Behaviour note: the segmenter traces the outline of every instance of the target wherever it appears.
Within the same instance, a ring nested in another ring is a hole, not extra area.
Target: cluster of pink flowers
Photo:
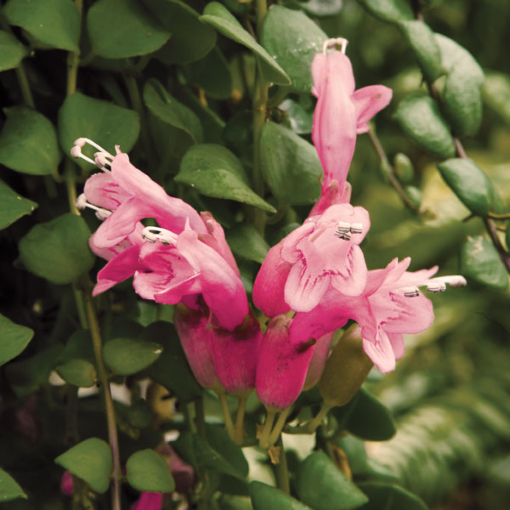
[[[336,44],[346,45],[344,39],[325,42],[324,52],[315,56],[312,66],[314,85],[313,92],[317,98],[312,137],[324,170],[321,197],[304,223],[270,250],[254,283],[253,302],[270,320],[264,333],[248,301],[235,260],[226,241],[222,228],[208,212],[200,214],[182,200],[168,196],[162,188],[130,163],[128,156],[118,150],[114,156],[97,146],[94,163],[104,171],[89,178],[78,201],[79,207],[92,207],[103,222],[90,241],[91,250],[108,261],[98,275],[95,296],[131,276],[137,294],[160,303],[176,304],[175,325],[191,368],[201,386],[242,396],[255,388],[261,401],[268,406],[280,410],[288,408],[304,388],[310,388],[319,380],[329,352],[334,332],[352,319],[359,324],[365,352],[382,373],[391,371],[404,351],[403,334],[421,332],[433,322],[432,304],[417,288],[425,285],[430,292],[444,290],[446,284],[464,284],[462,277],[432,278],[438,268],[413,272],[406,271],[411,260],[393,261],[384,269],[368,270],[360,244],[370,228],[369,214],[364,208],[350,205],[350,186],[346,181],[358,134],[368,131],[367,122],[391,101],[392,91],[380,84],[356,90],[350,61],[343,51],[336,50]],[[74,156],[86,158],[80,151],[88,139],[78,139],[72,152]],[[159,227],[144,227],[140,220],[154,218]]]

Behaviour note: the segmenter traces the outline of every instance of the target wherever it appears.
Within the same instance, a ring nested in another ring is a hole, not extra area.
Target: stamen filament
[[[467,283],[464,277],[460,275],[449,276],[432,278],[416,284],[416,286],[405,287],[401,288],[405,297],[416,297],[420,295],[419,287],[425,287],[428,292],[436,293],[445,291],[448,283],[453,288],[465,286]]]
[[[101,208],[92,204],[87,201],[85,194],[81,193],[78,197],[76,201],[76,208],[81,209],[89,208],[96,211],[96,216],[101,220],[105,220],[113,212],[104,208]]]
[[[168,230],[158,227],[149,226],[149,227],[144,228],[141,234],[143,239],[149,242],[154,243],[158,240],[165,245],[176,245],[178,237],[178,235]]]

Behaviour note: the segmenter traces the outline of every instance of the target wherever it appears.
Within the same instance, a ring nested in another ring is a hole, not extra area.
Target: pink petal
[[[398,293],[391,293],[391,299],[394,304],[396,315],[388,318],[384,324],[385,331],[389,333],[400,333],[413,334],[421,332],[427,329],[432,325],[434,318],[433,306],[431,301],[422,294],[416,297],[406,297],[400,292]]]
[[[362,326],[363,347],[366,354],[367,354],[374,364],[381,372],[386,373],[395,369],[395,355],[389,339],[386,333],[380,328],[376,329],[377,333],[375,336],[367,336],[363,327]]]
[[[357,133],[360,134],[368,131],[368,121],[377,113],[388,105],[392,97],[392,90],[382,85],[372,85],[356,90],[352,96],[352,100],[356,108],[357,120]]]
[[[308,217],[310,217],[323,214],[326,210],[333,205],[349,203],[351,199],[351,195],[352,187],[346,180],[343,190],[340,190],[338,183],[334,178],[329,186],[330,187],[323,188],[321,196],[312,209]]]
[[[404,354],[405,349],[405,345],[404,340],[402,334],[394,333],[388,333],[388,337],[392,346],[393,350],[396,360],[398,360],[402,358]]]
[[[346,266],[348,274],[338,273],[331,276],[331,284],[334,289],[347,296],[358,296],[364,291],[367,279],[367,268],[363,253],[359,246],[353,245],[350,249],[348,253]]]
[[[89,177],[85,183],[84,189],[84,193],[87,199],[90,203],[114,212],[122,203],[130,198],[130,195],[122,189],[119,185],[113,178],[110,173],[103,173],[105,172],[95,174]]]
[[[334,331],[318,339],[309,365],[303,389],[303,391],[310,389],[316,385],[320,379],[330,352],[331,347],[334,334]]]
[[[282,260],[281,255],[281,242],[270,249],[258,273],[254,283],[253,292],[253,302],[267,317],[271,317],[288,312],[290,309],[289,305],[285,302],[284,293],[284,288],[292,265]]]

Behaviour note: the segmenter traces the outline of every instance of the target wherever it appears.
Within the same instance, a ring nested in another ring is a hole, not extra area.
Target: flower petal
[[[373,336],[366,336],[366,332],[362,326],[363,347],[365,352],[370,358],[374,364],[381,372],[386,373],[395,369],[396,364],[395,355],[389,339],[386,333],[381,328],[377,328],[377,333]]]
[[[377,113],[388,105],[391,100],[393,93],[391,89],[381,85],[372,85],[356,90],[352,96],[352,100],[356,108],[357,120],[357,133],[360,134],[368,131],[368,121]]]

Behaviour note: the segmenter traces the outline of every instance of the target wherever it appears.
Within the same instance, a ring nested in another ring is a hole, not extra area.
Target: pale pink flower
[[[355,82],[351,62],[344,53],[347,42],[345,39],[332,39],[325,42],[323,53],[316,54],[312,63],[312,73],[314,84],[312,92],[318,99],[315,111],[312,133],[312,138],[324,170],[324,178],[322,186],[322,196],[313,214],[321,213],[328,205],[349,202],[350,190],[345,190],[346,180],[355,148],[357,134],[368,131],[368,121],[391,101],[392,90],[379,84],[355,90]],[[341,51],[334,50],[327,54],[328,48],[339,44],[343,47]]]
[[[361,294],[366,284],[367,270],[363,254],[359,245],[364,238],[370,226],[369,214],[365,209],[347,204],[338,204],[330,207],[321,215],[311,217],[271,249],[255,281],[253,292],[253,298],[256,305],[269,317],[292,310],[299,312],[308,312],[318,305],[328,289],[333,288],[345,295],[354,296]]]
[[[364,350],[381,372],[389,372],[395,368],[395,361],[403,356],[404,352],[403,334],[414,334],[425,330],[431,325],[434,317],[432,303],[419,291],[418,286],[426,286],[429,291],[434,292],[445,290],[447,282],[452,286],[465,285],[465,280],[459,276],[429,279],[437,270],[437,266],[431,269],[414,272],[406,271],[410,263],[409,257],[399,263],[395,258],[385,269],[369,271],[366,288],[361,296],[346,296],[331,288],[323,297],[320,304],[309,313],[297,313],[291,326],[292,339],[299,344],[309,338],[317,338],[344,326],[350,318],[360,324]]]

